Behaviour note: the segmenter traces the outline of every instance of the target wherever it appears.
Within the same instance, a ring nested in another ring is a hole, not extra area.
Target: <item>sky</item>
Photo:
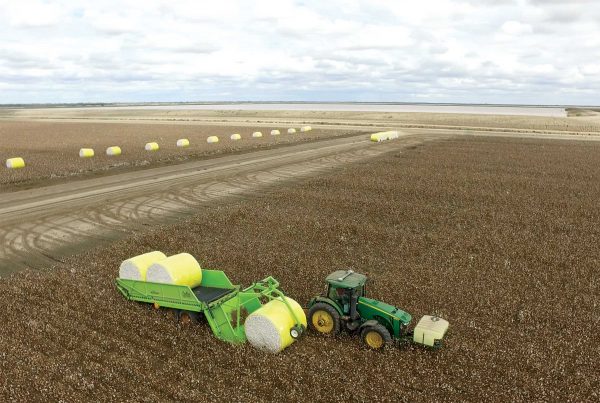
[[[500,103],[576,105],[600,105],[600,0],[449,0],[249,1],[105,0],[85,1],[0,0],[0,104],[25,103],[231,101],[318,101]]]

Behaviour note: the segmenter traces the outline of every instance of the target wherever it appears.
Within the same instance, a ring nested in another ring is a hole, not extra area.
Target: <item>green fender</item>
[[[340,315],[340,316],[344,316],[341,308],[331,299],[327,297],[319,296],[310,300],[309,304],[308,305],[308,309],[309,309],[317,303],[325,303],[333,307]]]

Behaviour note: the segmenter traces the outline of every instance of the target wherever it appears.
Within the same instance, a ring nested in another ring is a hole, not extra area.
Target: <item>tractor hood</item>
[[[363,297],[359,297],[358,304],[369,308],[384,314],[383,316],[387,318],[391,316],[406,325],[410,323],[412,318],[410,314],[396,307],[380,301],[374,299]]]

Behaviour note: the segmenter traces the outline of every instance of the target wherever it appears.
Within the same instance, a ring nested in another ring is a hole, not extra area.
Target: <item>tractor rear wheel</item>
[[[380,324],[365,327],[361,332],[361,338],[364,344],[370,348],[376,350],[381,349],[392,342],[391,336],[388,330],[384,326]]]
[[[317,303],[310,308],[308,315],[308,320],[310,328],[313,330],[324,335],[333,336],[339,333],[340,329],[340,315],[331,305],[324,303]]]

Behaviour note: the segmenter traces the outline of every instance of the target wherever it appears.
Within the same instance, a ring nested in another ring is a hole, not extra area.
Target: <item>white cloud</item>
[[[511,35],[518,35],[529,34],[533,32],[533,29],[531,25],[522,23],[517,21],[508,21],[503,24],[501,28],[504,33]]]
[[[43,1],[29,0],[21,0],[17,1],[4,1],[0,2],[0,8],[7,17],[9,26],[18,28],[37,27],[51,26],[57,24],[62,15],[60,7],[55,4],[49,4]]]
[[[600,80],[597,49],[600,44],[600,6],[597,2],[518,0],[422,0],[416,3],[387,0],[317,1],[221,0],[217,2],[178,1],[102,0],[91,2],[61,0],[13,1],[0,0],[0,85],[3,103],[22,102],[186,100],[351,100],[402,101],[423,100],[450,102],[600,103]]]

